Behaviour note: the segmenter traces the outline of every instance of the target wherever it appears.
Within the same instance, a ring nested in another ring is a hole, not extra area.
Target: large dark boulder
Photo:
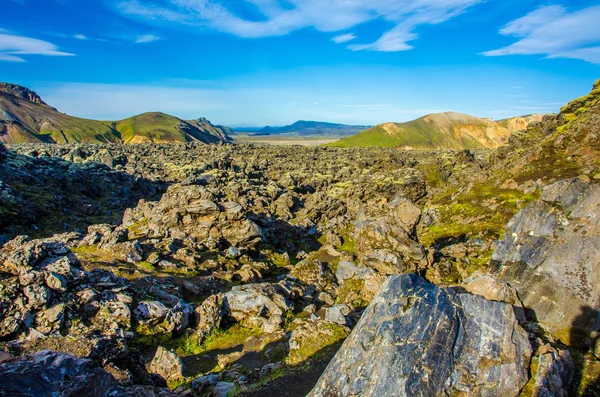
[[[6,159],[6,154],[7,150],[5,146],[1,143],[0,144],[0,162],[4,161],[5,157]]]
[[[66,354],[47,351],[42,351],[34,354],[17,358],[0,364],[0,396],[23,397],[52,397],[56,396],[67,397],[77,397],[81,396],[96,397],[104,397],[118,385],[114,377],[96,365],[93,361],[79,358]]]
[[[492,274],[516,288],[525,307],[531,309],[530,316],[566,343],[572,343],[573,335],[581,331],[588,334],[600,328],[600,199],[600,187],[575,178],[561,181],[543,188],[541,199],[532,203],[520,211],[508,224],[505,234],[492,258]]]
[[[349,337],[333,359],[309,396],[313,397],[336,396],[438,396],[459,395],[482,396],[517,396],[528,380],[528,368],[532,352],[527,333],[519,325],[511,305],[487,300],[483,297],[458,292],[450,288],[438,287],[415,275],[390,276]]]

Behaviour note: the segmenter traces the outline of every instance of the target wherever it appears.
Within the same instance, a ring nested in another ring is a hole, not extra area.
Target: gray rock
[[[156,324],[162,321],[170,310],[161,302],[157,301],[141,301],[138,305],[134,312],[138,321],[145,324]]]
[[[219,382],[214,388],[211,394],[209,395],[212,397],[228,397],[228,396],[236,387],[235,383],[229,382]]]
[[[365,278],[374,272],[372,269],[364,267],[359,267],[353,263],[345,260],[340,260],[335,274],[337,279],[340,284],[347,279],[355,278],[360,279]]]
[[[46,282],[47,286],[53,290],[59,291],[62,292],[66,291],[67,287],[67,281],[64,276],[54,273],[49,273],[46,277]]]
[[[174,336],[180,335],[189,327],[193,318],[194,312],[194,306],[189,304],[185,304],[182,302],[180,302],[170,310],[165,317],[165,321],[167,325],[167,330],[173,333]]]
[[[281,288],[276,284],[263,283],[261,284],[251,284],[240,286],[236,286],[230,291],[225,294],[229,306],[230,316],[239,322],[251,328],[257,327],[262,328],[265,333],[272,333],[278,330],[283,322],[285,312],[293,308],[292,304],[284,294]]]
[[[201,339],[210,333],[214,329],[220,327],[222,321],[229,313],[229,306],[226,298],[221,295],[213,295],[205,300],[195,311],[196,323],[198,324],[196,332]]]
[[[183,378],[184,365],[183,361],[179,358],[175,352],[169,351],[161,346],[159,346],[154,357],[148,367],[149,372],[155,373],[162,376],[165,380],[178,379]]]
[[[528,367],[532,352],[527,333],[519,326],[511,306],[505,303],[489,301],[479,296],[457,293],[453,290],[440,288],[415,275],[390,276],[349,337],[333,359],[309,396],[315,397],[322,396],[439,396],[463,394],[473,396],[518,396],[528,379]]]
[[[98,397],[108,396],[117,385],[115,378],[100,368],[91,360],[81,359],[67,354],[44,351],[30,355],[16,358],[0,364],[0,395],[7,396],[56,397],[54,396],[75,397],[81,396]]]
[[[341,325],[348,325],[348,322],[345,316],[342,312],[344,305],[335,305],[337,306],[328,307],[324,309],[325,313],[324,315],[324,319],[329,322]]]
[[[535,378],[533,395],[541,397],[569,397],[569,388],[574,372],[574,364],[568,350],[559,350],[549,345],[541,346],[538,352],[538,363],[537,372],[531,375]]]
[[[500,280],[507,282],[516,288],[524,306],[533,309],[537,320],[548,330],[565,334],[573,327],[589,332],[600,328],[600,214],[600,186],[587,184],[578,179],[570,179],[545,187],[541,199],[522,209],[508,224],[504,237],[500,242],[492,258],[491,273]]]

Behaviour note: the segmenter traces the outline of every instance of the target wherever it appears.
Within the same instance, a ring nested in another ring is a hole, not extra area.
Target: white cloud
[[[149,34],[145,35],[141,35],[137,37],[134,42],[136,44],[142,44],[151,43],[160,40],[161,38],[155,35]]]
[[[26,62],[22,55],[66,56],[73,56],[74,54],[59,51],[57,46],[51,43],[33,38],[11,34],[3,30],[0,34],[0,61],[13,62]]]
[[[351,41],[357,38],[358,37],[353,34],[342,34],[332,38],[332,41],[338,44],[343,43],[347,43],[345,42]]]
[[[383,19],[396,25],[373,43],[357,44],[348,47],[353,50],[402,51],[413,48],[408,42],[416,40],[418,36],[414,31],[420,25],[442,23],[464,12],[468,8],[486,0],[371,0],[367,2],[362,0],[242,0],[234,2],[225,0],[116,0],[115,10],[123,15],[156,23],[171,23],[212,29],[246,38],[254,38],[284,35],[296,30],[311,27],[323,32],[339,32],[376,19]],[[355,39],[354,35],[346,34],[333,38],[335,42],[342,43]],[[250,10],[259,12],[258,18],[248,19],[240,15],[247,15]]]
[[[88,39],[87,36],[86,36],[82,34],[76,34],[72,36],[74,37],[73,38],[80,40],[86,40]]]
[[[509,23],[500,30],[500,34],[517,37],[519,40],[508,46],[495,50],[484,52],[484,56],[529,55],[544,55],[548,58],[567,58],[578,59],[600,65],[600,29],[597,24],[600,19],[600,6],[594,6],[571,12],[559,5],[553,5],[539,8],[531,12],[523,17]]]

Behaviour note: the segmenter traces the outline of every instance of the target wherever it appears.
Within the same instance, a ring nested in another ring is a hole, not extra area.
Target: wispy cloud
[[[495,50],[484,52],[484,56],[529,55],[544,55],[548,58],[566,58],[579,59],[595,64],[600,64],[600,29],[597,24],[600,19],[600,6],[594,6],[571,12],[560,5],[551,5],[539,8],[516,20],[509,23],[500,30],[499,34],[516,37],[520,40],[508,46]]]
[[[82,34],[76,34],[72,36],[74,37],[73,38],[80,40],[86,40],[88,39],[87,36],[86,36]]]
[[[160,40],[161,38],[155,35],[149,34],[145,35],[141,35],[136,38],[134,42],[136,44],[145,44],[154,42]]]
[[[212,29],[246,38],[255,38],[284,35],[299,29],[311,27],[323,32],[340,32],[375,19],[383,19],[394,24],[394,27],[386,32],[375,42],[349,46],[351,50],[404,51],[414,47],[408,43],[417,39],[416,28],[421,25],[442,23],[464,12],[470,7],[485,0],[371,0],[367,2],[359,0],[243,0],[235,2],[224,0],[115,0],[114,9],[120,14],[141,20],[156,23],[169,23],[178,26],[184,25]],[[344,34],[334,38],[333,42],[344,43],[357,38],[351,34]],[[255,19],[242,16],[258,12]]]
[[[338,44],[348,42],[353,40],[357,38],[358,37],[353,34],[342,34],[332,38],[332,41]]]
[[[52,43],[37,39],[13,34],[3,30],[0,33],[0,61],[11,62],[26,62],[24,55],[62,56],[73,56],[74,54],[59,51],[58,47]]]

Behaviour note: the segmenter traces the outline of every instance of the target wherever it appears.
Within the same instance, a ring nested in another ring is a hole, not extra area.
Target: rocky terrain
[[[282,147],[199,144],[82,145],[22,144],[0,149],[0,396],[414,396],[592,396],[600,394],[599,329],[598,229],[600,164],[597,141],[600,128],[600,80],[591,93],[514,135],[497,150],[405,151],[382,148]]]
[[[34,92],[24,87],[7,83],[0,83],[0,142],[11,143],[39,142],[44,143],[137,143],[152,142],[156,143],[175,142],[189,142],[218,143],[231,141],[228,135],[231,131],[227,127],[215,126],[203,118],[187,121],[161,113],[147,113],[119,121],[98,121],[79,118],[67,115],[48,105]]]
[[[506,143],[510,135],[515,132],[526,129],[530,124],[542,120],[542,115],[533,115],[502,120],[497,122],[491,119],[482,118],[454,112],[431,114],[415,120],[403,123],[385,123],[365,130],[357,134],[330,144],[330,146],[341,147],[385,147],[403,149],[417,149],[426,150],[449,149],[457,150],[464,149],[494,149]]]

